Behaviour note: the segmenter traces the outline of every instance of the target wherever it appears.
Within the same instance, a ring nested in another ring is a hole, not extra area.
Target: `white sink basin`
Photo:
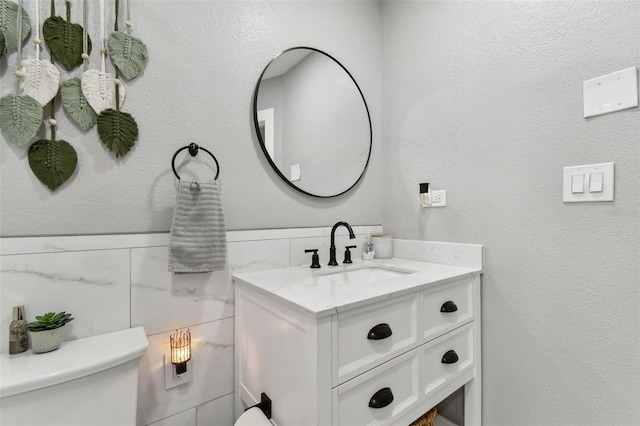
[[[414,271],[395,268],[389,268],[382,266],[357,266],[348,268],[332,269],[316,273],[314,279],[320,283],[324,282],[334,284],[345,283],[343,284],[356,283],[370,283],[400,276],[416,272]]]

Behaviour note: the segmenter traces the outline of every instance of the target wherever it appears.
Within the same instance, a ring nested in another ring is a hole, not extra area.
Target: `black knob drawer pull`
[[[459,359],[459,358],[455,351],[453,350],[449,350],[443,355],[441,363],[446,364],[452,364],[456,363]]]
[[[443,313],[449,313],[456,312],[458,309],[456,304],[452,301],[447,301],[441,306],[441,310],[439,310]]]
[[[390,327],[387,323],[382,323],[373,327],[369,332],[366,339],[373,340],[381,340],[387,338],[392,335],[392,331]]]
[[[389,387],[385,387],[376,392],[371,398],[369,402],[369,407],[378,409],[383,408],[387,406],[393,402],[394,398],[391,390]]]

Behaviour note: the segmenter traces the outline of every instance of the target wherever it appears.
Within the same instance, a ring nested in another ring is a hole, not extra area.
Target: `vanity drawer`
[[[347,426],[384,425],[389,424],[417,405],[419,398],[419,367],[418,350],[413,350],[394,359],[360,376],[333,389],[333,425]]]
[[[474,362],[474,323],[470,323],[424,345],[419,348],[422,366],[422,379],[423,392],[426,395],[437,390],[442,386],[449,383],[473,368]]]
[[[416,346],[418,341],[418,333],[417,328],[418,320],[417,313],[418,301],[417,292],[409,295],[395,298],[358,309],[337,314],[333,328],[334,355],[337,360],[333,367],[334,371],[334,386],[344,382]]]
[[[470,321],[474,318],[473,301],[473,277],[469,277],[444,284],[431,289],[424,290],[422,294],[422,321],[423,341],[429,341]]]

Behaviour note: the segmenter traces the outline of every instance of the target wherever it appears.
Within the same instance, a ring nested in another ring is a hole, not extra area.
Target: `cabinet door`
[[[473,287],[474,277],[468,277],[441,285],[434,288],[424,290],[422,294],[422,319],[423,341],[429,341],[474,319],[473,298]]]
[[[369,305],[365,307],[338,314],[333,330],[337,361],[334,366],[334,386],[344,382],[368,370],[417,345],[418,337],[417,328],[418,320],[417,309],[418,305],[416,292],[412,294]]]
[[[391,424],[398,418],[416,406],[420,397],[419,382],[419,362],[416,349],[390,361],[356,378],[341,385],[333,390],[333,426],[349,426],[386,425]]]
[[[424,395],[428,395],[438,390],[443,386],[453,381],[474,367],[474,323],[470,323],[432,341],[420,347],[423,379],[422,383]]]

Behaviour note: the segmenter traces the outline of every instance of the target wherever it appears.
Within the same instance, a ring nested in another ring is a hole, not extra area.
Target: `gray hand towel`
[[[207,272],[224,270],[226,262],[226,232],[224,214],[222,208],[217,181],[193,182],[180,180],[178,188],[178,194],[171,227],[169,243],[169,271],[178,272]]]

